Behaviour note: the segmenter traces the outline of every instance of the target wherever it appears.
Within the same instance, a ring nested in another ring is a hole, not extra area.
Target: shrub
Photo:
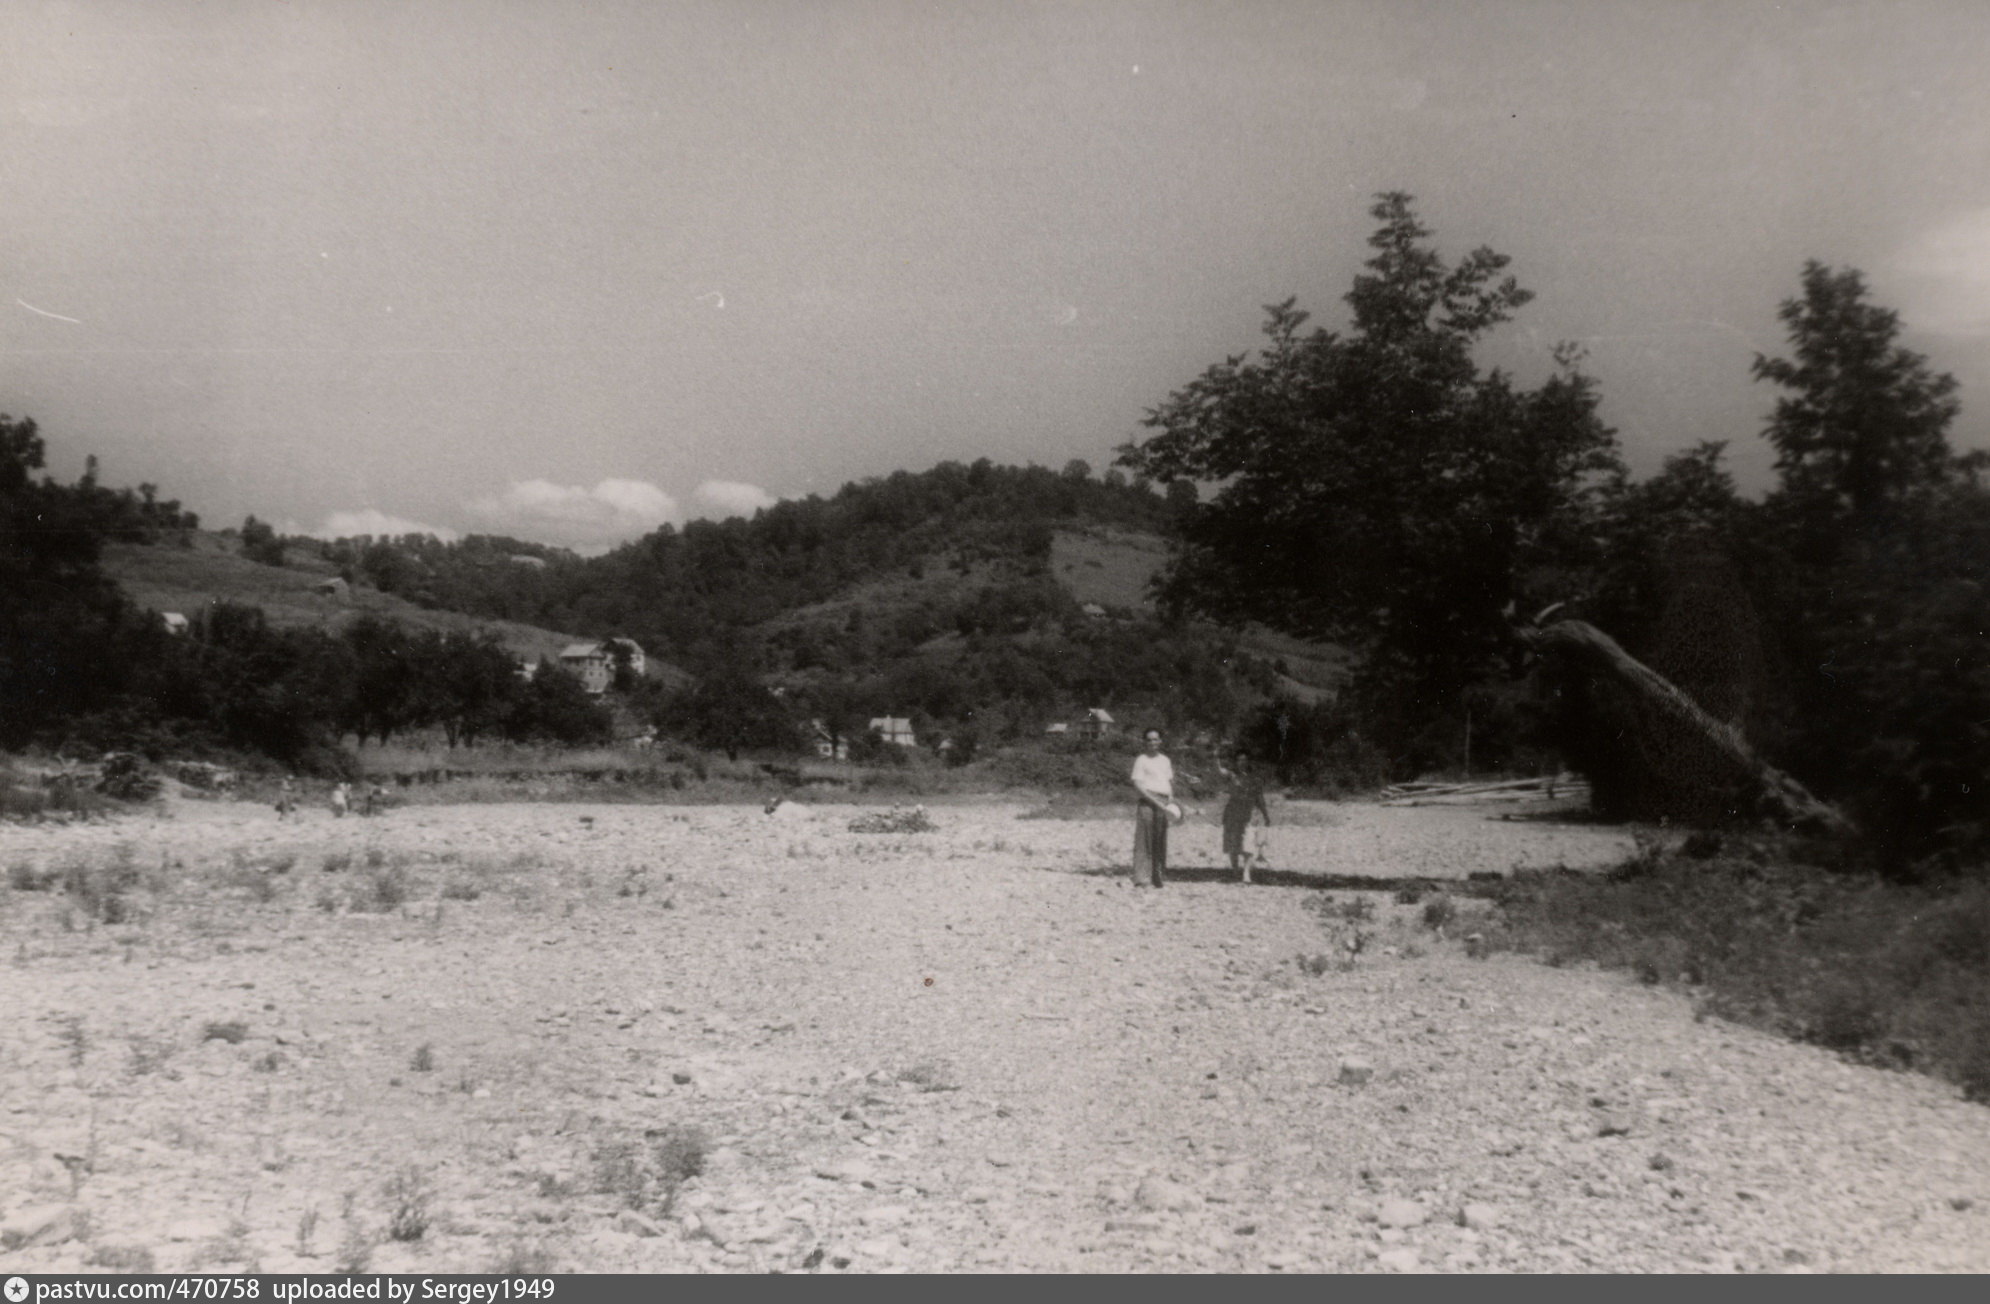
[[[938,826],[931,820],[923,806],[916,806],[909,811],[895,806],[890,811],[868,814],[851,821],[848,826],[849,832],[869,834],[904,834],[936,831]]]
[[[125,896],[140,885],[141,879],[130,844],[120,844],[108,859],[76,860],[63,865],[56,871],[65,892],[92,918],[104,923],[113,924],[127,921],[133,915]]]
[[[389,1209],[388,1235],[395,1241],[406,1242],[421,1240],[430,1224],[430,1204],[433,1192],[427,1177],[417,1165],[407,1165],[385,1184],[385,1194]]]
[[[413,882],[405,866],[394,864],[373,868],[361,879],[350,908],[361,913],[387,913],[398,909],[409,900],[413,892]]]
[[[141,1246],[125,1246],[104,1244],[93,1247],[87,1264],[117,1272],[149,1275],[157,1271],[154,1256],[149,1248]]]
[[[702,1173],[710,1143],[703,1130],[695,1126],[671,1125],[646,1132],[642,1142],[614,1141],[597,1146],[593,1154],[597,1190],[619,1196],[631,1209],[654,1208],[668,1212],[682,1183]]]
[[[489,1274],[499,1276],[541,1276],[558,1272],[558,1259],[540,1243],[513,1242],[503,1255],[494,1261],[488,1270]]]

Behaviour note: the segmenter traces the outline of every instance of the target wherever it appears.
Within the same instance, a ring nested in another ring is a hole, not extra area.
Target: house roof
[[[909,718],[877,717],[869,721],[868,728],[881,730],[889,732],[912,732],[912,726]]]
[[[560,660],[579,659],[590,659],[606,657],[607,654],[602,643],[578,642],[569,645],[559,653]]]
[[[1102,724],[1110,724],[1115,723],[1114,719],[1108,711],[1102,708],[1090,708],[1085,713],[1085,719]]]

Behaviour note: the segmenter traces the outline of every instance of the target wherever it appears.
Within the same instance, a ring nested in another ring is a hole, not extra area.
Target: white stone
[[[1140,1183],[1134,1194],[1134,1204],[1143,1209],[1157,1211],[1187,1211],[1195,1208],[1201,1203],[1194,1194],[1181,1184],[1162,1177],[1148,1177]]]

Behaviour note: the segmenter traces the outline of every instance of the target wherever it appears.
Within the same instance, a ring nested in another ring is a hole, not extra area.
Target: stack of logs
[[[1492,781],[1448,782],[1418,782],[1390,785],[1381,791],[1382,804],[1391,806],[1468,805],[1548,801],[1588,804],[1591,795],[1589,783],[1578,776],[1566,772],[1553,776]]]

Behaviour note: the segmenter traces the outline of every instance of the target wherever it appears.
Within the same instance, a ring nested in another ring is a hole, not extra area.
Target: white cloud
[[[501,495],[471,501],[468,509],[491,532],[570,546],[581,552],[598,552],[681,519],[680,507],[672,496],[649,482],[610,478],[590,487],[557,484],[541,479],[513,482]]]
[[[1876,298],[1900,311],[1904,326],[1911,330],[1970,336],[1990,334],[1990,208],[1957,217],[1915,239],[1892,260],[1883,277],[1875,276]]]
[[[354,511],[338,511],[331,513],[320,527],[307,533],[314,537],[326,539],[346,538],[365,535],[380,536],[399,536],[409,534],[430,534],[445,542],[452,541],[460,537],[458,532],[452,529],[425,524],[386,514],[375,508],[366,508]]]
[[[752,516],[756,511],[775,505],[778,499],[759,486],[742,482],[715,480],[706,480],[699,485],[693,494],[694,501],[709,516],[721,519],[732,516]]]

